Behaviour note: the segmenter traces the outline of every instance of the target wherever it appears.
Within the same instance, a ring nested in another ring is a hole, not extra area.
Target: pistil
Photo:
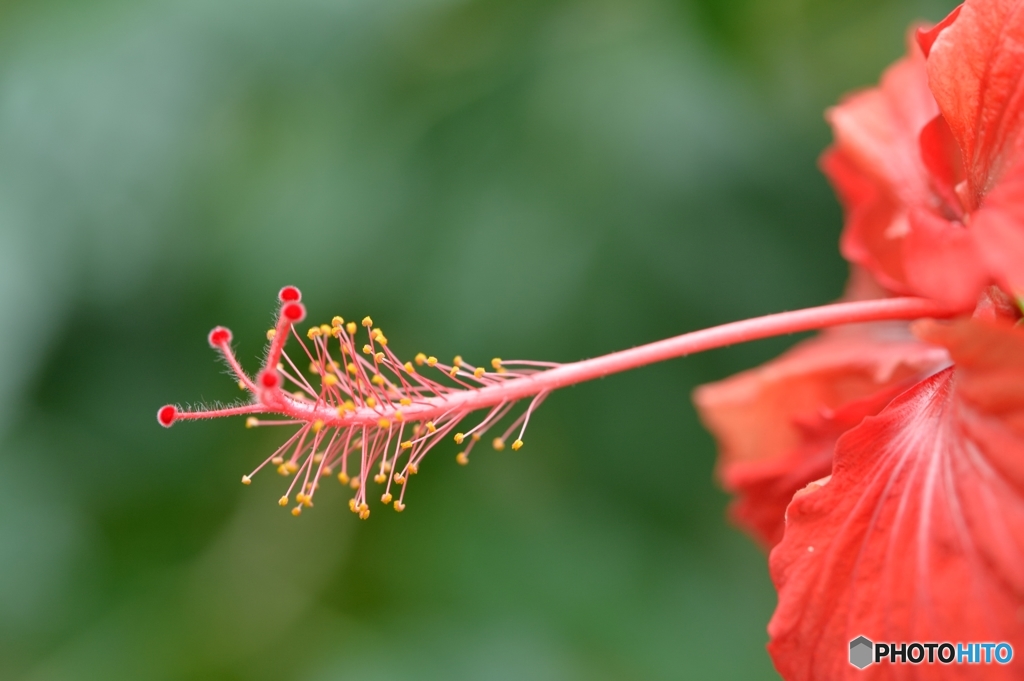
[[[355,338],[357,326],[336,316],[331,323],[311,327],[306,334],[311,350],[294,327],[306,316],[299,291],[293,287],[282,288],[277,323],[267,334],[270,344],[264,365],[253,380],[244,370],[231,349],[231,332],[218,326],[207,337],[237,377],[239,386],[251,394],[252,403],[208,410],[182,411],[172,404],[159,409],[158,421],[166,427],[178,421],[247,414],[246,427],[297,424],[301,428],[273,455],[241,480],[245,485],[267,462],[277,465],[279,474],[294,477],[280,504],[287,505],[301,475],[302,479],[293,513],[298,516],[304,506],[310,506],[320,478],[329,476],[340,465],[339,481],[357,490],[349,507],[362,518],[368,518],[367,489],[369,480],[386,486],[381,500],[403,510],[407,478],[416,473],[424,455],[471,413],[484,409],[490,410],[476,426],[453,435],[457,445],[470,440],[455,459],[464,466],[475,443],[527,397],[531,403],[492,444],[496,450],[503,450],[509,436],[519,428],[511,449],[520,450],[531,415],[553,390],[660,362],[742,342],[853,323],[951,317],[964,313],[921,298],[897,298],[838,303],[724,324],[591,359],[566,364],[492,359],[491,370],[467,364],[460,355],[448,365],[421,353],[405,364],[390,350],[384,333],[367,317],[361,321],[370,339],[358,353]],[[319,392],[284,351],[289,337],[296,338],[320,383]],[[349,458],[357,459],[358,474],[349,478]],[[273,414],[284,419],[258,419],[254,414]],[[292,384],[296,392],[287,392],[285,384]],[[408,428],[413,437],[403,439]]]

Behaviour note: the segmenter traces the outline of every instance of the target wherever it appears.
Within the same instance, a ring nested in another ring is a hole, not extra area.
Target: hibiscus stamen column
[[[298,429],[281,447],[241,480],[244,484],[269,463],[292,481],[279,503],[286,507],[295,492],[294,516],[311,505],[320,481],[339,467],[338,481],[356,491],[348,506],[363,519],[369,517],[368,482],[384,485],[381,501],[403,511],[407,481],[417,473],[424,456],[473,412],[487,408],[487,414],[474,428],[453,434],[456,444],[471,440],[455,459],[464,466],[475,443],[525,399],[531,402],[491,444],[500,452],[511,434],[519,429],[511,449],[520,450],[531,415],[555,389],[690,354],[752,340],[851,323],[953,317],[958,311],[920,298],[898,298],[840,303],[734,322],[570,364],[492,359],[491,370],[469,364],[458,356],[448,365],[422,353],[404,364],[389,348],[385,333],[366,316],[359,325],[334,316],[332,323],[309,327],[304,339],[295,327],[307,315],[298,289],[290,286],[281,290],[276,324],[267,334],[270,344],[263,365],[253,381],[243,369],[231,349],[232,332],[222,326],[212,329],[207,340],[221,355],[250,397],[250,402],[216,409],[182,410],[171,404],[158,410],[158,422],[167,427],[178,421],[247,414],[246,426],[299,425]],[[296,340],[309,361],[310,381],[284,349],[290,337]],[[359,352],[355,339],[359,326],[365,327],[368,339]],[[351,476],[349,460],[356,459],[358,472]],[[256,418],[255,414],[277,415],[278,419]],[[295,392],[285,390],[286,381],[294,386]]]

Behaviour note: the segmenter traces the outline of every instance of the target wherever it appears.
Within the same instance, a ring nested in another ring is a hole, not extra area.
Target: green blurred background
[[[280,441],[280,432],[245,430],[240,419],[159,428],[153,415],[161,403],[235,399],[238,394],[205,342],[215,323],[232,327],[243,362],[254,369],[280,285],[299,284],[314,320],[372,314],[400,353],[576,360],[721,322],[829,301],[840,293],[846,270],[836,250],[841,214],[814,162],[830,138],[821,111],[844,91],[874,82],[882,68],[902,52],[905,27],[914,18],[940,19],[952,2],[796,0],[568,0],[10,1],[0,2],[0,536],[0,678],[33,680],[264,679],[766,679],[776,677],[763,645],[775,598],[762,552],[724,521],[726,498],[713,483],[714,447],[688,400],[693,386],[763,362],[793,341],[782,338],[677,361],[569,389],[551,397],[534,419],[521,452],[480,450],[468,468],[456,466],[454,444],[438,447],[411,486],[404,515],[376,508],[365,524],[346,511],[346,490],[327,485],[313,509],[296,520],[275,505],[284,481],[270,472],[244,488],[237,481]]]

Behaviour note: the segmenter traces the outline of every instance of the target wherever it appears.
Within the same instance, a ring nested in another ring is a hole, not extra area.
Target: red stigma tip
[[[176,419],[177,415],[177,408],[173,405],[167,405],[159,408],[157,415],[158,422],[164,427],[170,427]]]
[[[295,323],[300,321],[305,318],[306,311],[303,305],[297,302],[290,302],[285,304],[282,310],[283,316],[290,322]]]
[[[231,342],[232,338],[232,334],[230,330],[224,327],[218,326],[209,332],[208,339],[209,343],[212,347],[217,348],[220,346]]]
[[[284,303],[293,302],[297,302],[301,300],[301,292],[297,287],[291,286],[284,286],[279,292],[279,300]]]
[[[268,369],[260,373],[258,379],[261,386],[267,389],[273,389],[279,387],[281,380],[279,375],[276,370]]]

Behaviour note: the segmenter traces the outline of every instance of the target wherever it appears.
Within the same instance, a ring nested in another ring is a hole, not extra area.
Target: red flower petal
[[[788,680],[858,678],[861,673],[847,663],[848,642],[861,634],[875,641],[1008,641],[1019,649],[1024,643],[1024,328],[980,320],[966,320],[951,324],[923,323],[914,328],[923,338],[947,346],[957,365],[926,379],[839,439],[832,476],[799,492],[788,509],[785,539],[771,552],[771,572],[779,591],[779,605],[769,627],[769,649],[781,674]],[[962,666],[926,665],[886,670],[910,678],[1020,678],[1019,666],[992,664],[983,670]]]
[[[920,28],[916,33],[917,42],[925,57],[928,57],[931,49],[936,39],[941,32],[956,20],[961,10],[962,5],[955,8],[939,23],[929,28],[925,27]]]
[[[1019,155],[1024,127],[1024,53],[1021,48],[1024,38],[1024,5],[1017,0],[968,0],[961,7],[958,15],[935,38],[926,63],[932,92],[962,151],[968,186],[969,210],[973,210]]]
[[[739,495],[730,510],[734,520],[768,549],[781,539],[785,510],[795,492],[831,471],[834,444],[841,434],[869,415],[877,413],[895,396],[920,376],[948,362],[948,356],[940,349],[917,341],[907,332],[906,325],[879,323],[826,331],[814,339],[803,342],[779,358],[759,368],[698,388],[693,397],[702,419],[720,443],[719,475],[725,488]]]
[[[883,73],[879,86],[847,96],[840,104],[827,110],[826,117],[833,129],[837,147],[863,172],[884,182],[903,205],[924,205],[929,202],[931,194],[921,157],[918,137],[922,129],[939,114],[939,110],[928,86],[928,75],[925,59],[915,44],[908,45],[908,55],[894,63]]]
[[[1018,294],[1024,293],[1024,179],[1024,49],[1024,5],[1014,0],[969,0],[934,38],[927,64],[931,87],[940,108],[962,151],[966,184],[959,192],[967,209],[972,211],[970,230],[978,245],[978,250],[989,271],[1002,286]]]
[[[956,190],[964,179],[963,161],[958,144],[943,116],[937,115],[920,131],[919,138],[921,158],[930,175],[932,189],[941,198],[945,208],[955,214],[946,217],[955,217],[962,222],[963,212],[960,198]]]
[[[971,227],[980,254],[1002,287],[1024,299],[1024,158],[1021,163],[1004,175],[999,184],[985,199],[982,208],[975,213]]]
[[[840,249],[846,260],[867,270],[891,292],[910,293],[903,266],[901,239],[892,237],[894,233],[907,231],[899,227],[901,218],[905,220],[906,212],[884,182],[860,170],[852,160],[836,147],[831,147],[822,157],[820,163],[822,169],[833,185],[845,209],[845,226],[841,236]]]
[[[904,293],[919,293],[905,272],[903,240],[910,230],[908,211],[912,208],[937,206],[934,195],[937,189],[957,200],[949,184],[957,169],[942,144],[941,130],[933,130],[939,111],[929,89],[926,65],[921,50],[911,43],[908,48],[908,56],[896,62],[884,73],[879,86],[851,95],[825,113],[835,135],[835,144],[822,159],[822,168],[837,190],[846,210],[846,222],[841,242],[843,256],[868,270],[889,290]],[[925,161],[930,161],[950,177],[934,186]],[[928,155],[922,158],[922,133],[925,129],[933,132],[926,136]]]
[[[975,236],[960,223],[946,220],[925,209],[915,209],[910,212],[910,229],[903,243],[903,264],[907,278],[916,293],[944,302],[957,308],[969,309],[990,280],[989,269],[984,262],[977,246]]]

